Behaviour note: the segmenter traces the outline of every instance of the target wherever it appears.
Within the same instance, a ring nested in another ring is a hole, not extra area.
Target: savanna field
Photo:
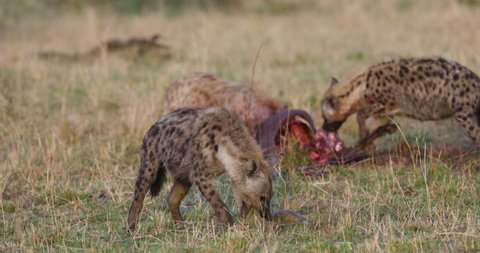
[[[276,166],[279,175],[273,179],[272,210],[291,209],[306,216],[309,223],[276,227],[254,215],[242,220],[235,205],[228,177],[224,176],[217,182],[222,197],[235,215],[236,225],[229,227],[214,226],[210,208],[197,189],[193,188],[182,202],[181,210],[188,223],[181,225],[173,224],[166,201],[170,180],[157,199],[147,197],[138,230],[131,234],[125,226],[140,160],[140,149],[144,133],[162,114],[164,88],[184,74],[199,71],[210,72],[225,78],[249,83],[292,108],[305,109],[314,117],[317,127],[322,123],[320,102],[332,76],[341,77],[369,64],[393,57],[440,56],[459,62],[480,74],[480,0],[398,0],[380,1],[368,0],[346,1],[311,0],[239,1],[108,1],[0,0],[0,252],[49,252],[53,251],[106,252],[474,252],[480,251],[480,160],[472,151],[473,145],[452,120],[421,123],[411,120],[398,120],[401,131],[382,140],[381,149],[392,153],[391,159],[368,160],[347,166],[326,166],[324,177],[304,177],[298,168],[310,164],[308,157],[293,146]],[[101,52],[92,58],[76,60],[38,57],[43,51],[70,54],[85,52],[112,38],[133,37],[149,37],[160,33],[159,41],[169,47],[168,52],[136,58],[128,55]],[[357,139],[357,127],[353,116],[339,132],[347,145],[353,145]]]

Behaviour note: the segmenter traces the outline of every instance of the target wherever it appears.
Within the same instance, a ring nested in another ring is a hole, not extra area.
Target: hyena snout
[[[262,217],[266,219],[267,221],[271,221],[270,201],[270,199],[268,199],[268,200],[263,197],[260,197],[261,205],[261,206],[260,210],[258,210]]]
[[[340,113],[343,111],[342,104],[339,98],[332,95],[325,95],[325,97],[322,101],[322,114],[324,121],[322,129],[328,132],[336,132],[343,124],[346,120],[344,113]],[[336,84],[336,82],[332,82],[332,85]]]
[[[246,176],[240,187],[236,184],[235,188],[240,189],[240,198],[238,203],[243,216],[247,215],[252,208],[259,212],[261,216],[267,220],[271,220],[270,203],[272,195],[272,181],[271,177],[272,173],[272,167],[265,160],[261,159],[251,161],[245,164]]]
[[[270,201],[272,197],[272,182],[270,177],[268,175],[267,180],[264,180],[262,189],[253,197],[257,199],[251,200],[254,204],[254,208],[259,212],[262,217],[269,221],[271,220]]]
[[[269,197],[263,196],[258,197],[258,195],[252,198],[244,198],[241,203],[240,207],[242,215],[244,216],[248,215],[248,214],[252,209],[257,211],[260,215],[263,218],[269,221],[271,220],[270,202],[270,198]]]
[[[346,120],[338,121],[334,121],[330,122],[325,119],[324,118],[324,122],[322,126],[322,129],[328,132],[334,132],[338,131],[338,129],[342,126],[345,121]]]

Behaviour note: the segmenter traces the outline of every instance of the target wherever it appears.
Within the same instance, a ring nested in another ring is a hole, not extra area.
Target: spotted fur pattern
[[[220,197],[214,185],[214,179],[225,172],[231,177],[233,193],[242,215],[246,215],[252,208],[258,210],[264,218],[270,219],[269,203],[272,193],[272,185],[271,180],[272,168],[263,158],[261,150],[246,128],[235,114],[222,107],[210,107],[203,109],[180,109],[162,117],[149,129],[144,138],[141,154],[141,165],[136,183],[134,195],[128,218],[128,227],[132,230],[136,227],[144,199],[148,191],[154,196],[158,195],[166,179],[167,171],[173,178],[173,184],[167,199],[173,220],[177,222],[183,221],[179,208],[180,202],[187,193],[194,183],[213,209],[216,223],[233,223],[233,219],[228,209]]]
[[[182,108],[202,108],[210,106],[223,106],[231,111],[236,113],[253,134],[256,126],[265,121],[266,119],[282,109],[281,104],[249,86],[231,81],[222,79],[208,73],[203,73],[199,72],[186,75],[171,84],[166,90],[164,98],[164,112],[170,112]]]
[[[474,72],[458,63],[438,57],[428,57],[424,58],[411,58],[390,60],[376,64],[339,82],[333,79],[331,87],[326,91],[322,104],[325,130],[336,131],[351,114],[356,113],[360,134],[359,147],[367,149],[372,147],[377,138],[389,133],[395,132],[398,128],[391,122],[392,116],[402,116],[424,121],[454,118],[466,134],[473,140],[477,147],[480,147],[480,78]]]

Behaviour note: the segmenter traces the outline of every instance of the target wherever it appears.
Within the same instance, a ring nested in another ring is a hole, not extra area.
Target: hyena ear
[[[249,178],[254,176],[258,170],[259,169],[256,161],[254,160],[252,160],[250,165],[247,167],[246,172],[246,176],[249,177]]]
[[[336,78],[332,76],[331,79],[331,84],[330,82],[331,86],[332,86],[338,83],[339,82]]]

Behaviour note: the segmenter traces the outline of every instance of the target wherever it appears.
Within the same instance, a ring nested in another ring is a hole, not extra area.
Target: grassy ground
[[[427,152],[418,154],[413,162],[393,162],[382,165],[365,163],[350,167],[328,167],[329,174],[323,178],[306,178],[295,170],[302,157],[291,156],[278,166],[281,175],[274,180],[273,209],[293,209],[307,216],[311,224],[273,228],[254,217],[239,221],[233,228],[213,227],[209,208],[196,190],[191,191],[183,203],[182,210],[189,222],[186,226],[174,226],[167,210],[164,190],[156,200],[148,199],[140,223],[139,231],[132,236],[125,231],[125,223],[139,161],[139,149],[143,135],[150,125],[161,115],[163,90],[173,80],[191,71],[209,71],[231,79],[250,81],[257,48],[261,48],[255,71],[255,85],[294,107],[308,110],[321,123],[319,104],[331,75],[342,76],[357,68],[387,57],[437,55],[456,60],[480,73],[479,1],[406,1],[316,1],[303,7],[275,1],[270,4],[252,4],[242,12],[188,11],[174,14],[160,10],[137,15],[119,15],[92,8],[84,8],[59,14],[54,11],[31,11],[29,15],[16,9],[31,10],[31,1],[20,7],[1,5],[0,30],[0,251],[174,251],[239,252],[250,251],[281,252],[356,251],[419,252],[480,250],[480,166],[478,158],[468,158],[454,168],[442,156]],[[157,32],[163,34],[163,41],[171,46],[172,57],[164,61],[147,59],[134,62],[110,55],[88,63],[51,62],[38,59],[35,55],[41,51],[77,52],[86,50],[109,38],[125,35],[148,36]],[[420,124],[401,120],[402,131],[412,143],[440,145],[446,144],[470,147],[470,143],[451,122]],[[218,181],[222,195],[233,212],[237,213],[226,177]],[[342,137],[350,144],[355,140],[356,125],[350,120],[342,131]],[[385,148],[402,137],[396,135],[383,143]]]

